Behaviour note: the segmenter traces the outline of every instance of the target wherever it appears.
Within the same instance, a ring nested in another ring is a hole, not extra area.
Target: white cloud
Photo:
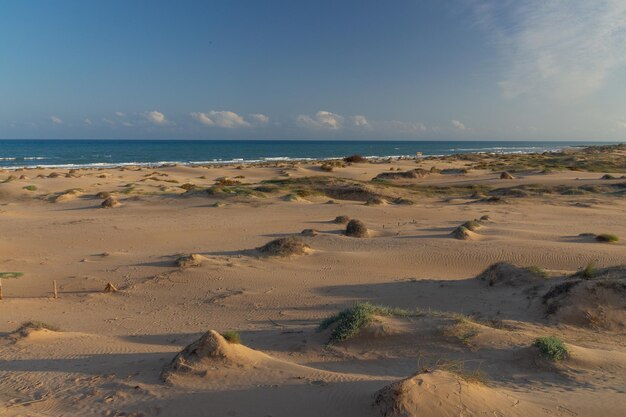
[[[126,115],[125,113],[118,111],[114,113],[116,114],[115,115],[119,117],[125,117]]]
[[[52,115],[51,117],[50,115],[50,119],[53,124],[59,125],[63,124],[63,120],[56,116]]]
[[[115,125],[116,123],[116,122],[111,120],[107,118],[102,118],[102,122],[103,121],[108,124],[111,125]]]
[[[390,122],[381,122],[382,127],[392,131],[402,132],[409,133],[419,133],[427,131],[427,127],[423,124],[419,122],[388,121]]]
[[[94,123],[90,120],[92,119],[86,118],[84,120],[84,124],[88,126],[90,126]]]
[[[615,70],[626,63],[626,0],[518,0],[514,1],[490,0],[473,0],[478,23],[484,27],[500,49],[505,61],[504,77],[499,84],[504,97],[513,98],[526,94],[541,95],[562,99],[575,99],[589,95],[601,88],[610,74]]]
[[[150,111],[143,114],[143,115],[147,120],[156,125],[164,125],[168,123],[169,123],[164,114],[158,111],[154,110],[155,111]]]
[[[342,128],[343,121],[343,117],[337,114],[327,111],[318,111],[314,117],[306,115],[300,115],[296,117],[296,122],[299,126],[304,127],[318,129],[326,129],[337,130]]]
[[[210,126],[214,126],[224,128],[234,128],[251,127],[250,123],[246,121],[243,117],[236,113],[231,111],[210,111],[206,113],[198,112],[191,113],[191,116],[201,123]]]
[[[356,115],[352,117],[352,121],[354,126],[360,128],[364,128],[368,129],[372,127],[370,123],[365,116],[361,115]]]
[[[457,120],[451,120],[451,123],[454,128],[458,130],[467,130],[468,128],[461,122]]]
[[[263,114],[257,113],[255,114],[251,114],[250,117],[258,124],[264,125],[268,123],[270,119],[269,117]]]

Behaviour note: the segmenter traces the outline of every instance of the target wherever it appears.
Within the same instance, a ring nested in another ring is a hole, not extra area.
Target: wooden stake
[[[53,280],[53,290],[54,298],[56,299],[58,298],[57,281],[55,280]]]
[[[2,280],[0,277],[0,300],[4,299],[3,298],[2,291]]]
[[[109,282],[105,287],[104,290],[105,293],[117,292],[118,290],[113,284]]]

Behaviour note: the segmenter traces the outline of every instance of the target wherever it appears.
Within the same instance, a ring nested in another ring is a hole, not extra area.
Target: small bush
[[[350,163],[360,163],[367,162],[367,159],[362,156],[358,154],[355,154],[344,158],[344,161]]]
[[[601,234],[595,236],[595,239],[600,242],[611,243],[615,243],[619,241],[619,237],[613,234]]]
[[[581,270],[580,274],[582,278],[588,279],[593,278],[596,274],[596,262],[594,261],[589,261],[587,265]]]
[[[529,266],[525,268],[525,269],[535,275],[544,278],[548,278],[549,274],[546,270],[540,267],[536,266]]]
[[[421,315],[423,313],[376,305],[366,302],[356,304],[352,307],[344,310],[335,315],[323,320],[319,327],[319,331],[325,330],[331,326],[337,324],[331,333],[329,343],[344,341],[356,336],[363,327],[370,323],[375,315],[384,316],[392,316],[405,317]]]
[[[339,224],[347,224],[350,220],[349,216],[341,215],[339,216],[337,216],[333,221],[334,223]]]
[[[360,238],[368,236],[368,230],[365,224],[361,221],[356,219],[352,219],[348,223],[346,227],[346,235],[352,237],[356,237]]]
[[[285,257],[293,255],[303,255],[309,247],[299,238],[291,236],[289,237],[285,237],[273,240],[258,249],[258,251],[267,256],[276,256]]]
[[[234,344],[240,344],[241,342],[240,334],[236,331],[230,330],[222,333],[221,334],[224,339],[229,343]]]
[[[551,360],[556,361],[566,359],[568,355],[568,351],[563,341],[557,337],[551,336],[546,337],[542,337],[538,338],[534,341],[533,346],[537,347],[540,351],[543,356]]]
[[[481,225],[479,221],[475,220],[469,220],[471,221],[467,221],[460,226],[465,228],[471,231],[475,231],[480,228]]]
[[[35,191],[37,190],[37,186],[35,185],[26,185],[28,186],[24,186],[23,189],[29,191]]]

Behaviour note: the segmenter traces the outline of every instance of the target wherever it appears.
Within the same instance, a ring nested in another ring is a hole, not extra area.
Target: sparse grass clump
[[[531,273],[539,277],[546,278],[546,280],[549,276],[548,272],[544,269],[540,267],[536,266],[529,266],[524,268]]]
[[[24,275],[23,274],[22,272],[0,272],[0,278],[8,278],[6,279],[13,278],[18,278]]]
[[[469,220],[462,224],[461,227],[465,227],[467,229],[471,231],[475,231],[481,227],[480,221],[476,220]]]
[[[537,338],[534,342],[533,346],[538,348],[543,356],[551,360],[556,361],[562,360],[567,358],[569,353],[563,341],[557,337],[551,336]]]
[[[20,327],[14,332],[24,337],[29,335],[29,333],[33,331],[40,330],[59,331],[59,328],[44,322],[38,321],[34,321],[30,321],[24,322],[20,325]]]
[[[368,234],[368,230],[365,224],[361,221],[356,219],[351,219],[348,223],[346,227],[346,235],[352,237],[356,237],[360,238],[367,237]]]
[[[339,342],[347,340],[357,335],[361,329],[370,323],[375,315],[382,316],[408,317],[421,315],[423,313],[401,309],[382,306],[365,302],[355,304],[353,307],[346,309],[322,321],[319,327],[320,331],[324,330],[335,324],[335,326],[331,333],[329,343]]]
[[[234,344],[239,344],[241,343],[241,339],[240,335],[237,331],[231,330],[221,333],[221,334],[224,339],[229,343]]]
[[[293,255],[301,255],[306,253],[306,251],[309,247],[302,239],[291,236],[277,239],[271,241],[258,249],[259,252],[268,256],[276,256],[285,257]]]
[[[585,267],[581,270],[580,275],[582,278],[587,279],[593,278],[596,274],[596,262],[594,261],[589,261]]]
[[[37,186],[35,185],[26,185],[28,186],[24,186],[23,189],[29,191],[35,191],[37,190]]]
[[[600,242],[609,243],[615,243],[619,241],[619,237],[617,235],[611,234],[600,234],[595,236],[595,239]]]

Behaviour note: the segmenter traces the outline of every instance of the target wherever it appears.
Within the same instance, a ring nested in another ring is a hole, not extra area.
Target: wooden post
[[[58,298],[57,281],[55,280],[53,280],[53,290],[54,298],[56,299]]]
[[[2,291],[2,280],[0,277],[0,300],[4,299],[3,298]]]

